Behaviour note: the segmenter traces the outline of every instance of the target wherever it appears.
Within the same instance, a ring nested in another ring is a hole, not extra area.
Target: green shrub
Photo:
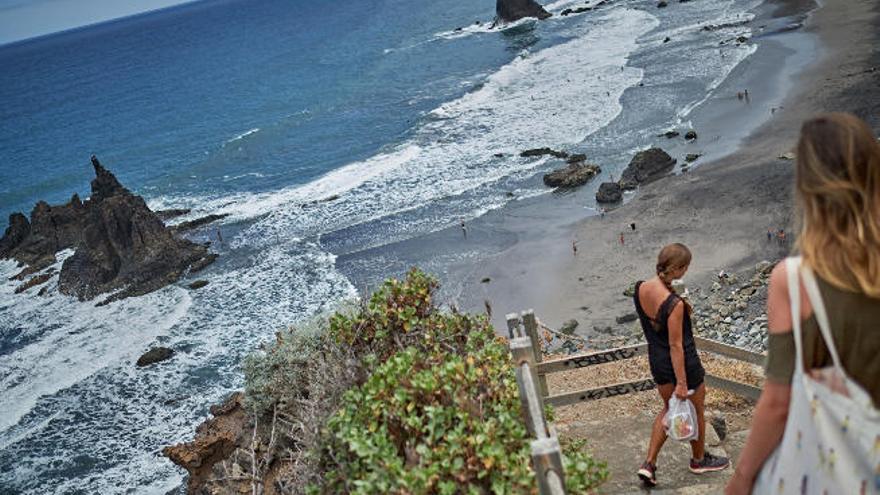
[[[252,353],[244,359],[243,366],[245,377],[245,403],[248,410],[259,416],[271,413],[275,405],[291,405],[307,391],[307,377],[306,368],[309,361],[321,347],[324,338],[315,326],[296,329],[290,328],[277,332],[275,344],[267,347],[261,352]]]
[[[522,419],[517,386],[508,350],[484,318],[457,314],[428,313],[428,318],[410,322],[424,336],[420,342],[394,355],[376,369],[366,383],[344,394],[339,411],[330,419],[324,457],[331,460],[322,491],[326,493],[416,493],[422,494],[483,493],[528,493],[536,490],[536,481],[530,465],[530,440]],[[567,486],[572,493],[583,493],[603,481],[608,473],[582,450],[568,452],[566,459]]]
[[[265,428],[256,435],[262,438],[265,469],[275,469],[274,483],[293,493],[301,493],[306,485],[311,493],[404,493],[409,494],[536,493],[537,486],[530,460],[530,440],[523,422],[516,382],[506,342],[497,336],[485,317],[438,310],[433,300],[439,283],[433,278],[414,268],[403,281],[387,280],[368,300],[352,310],[341,311],[304,329],[281,331],[272,346],[245,359],[246,402]],[[564,449],[567,487],[571,493],[583,493],[600,484],[608,473],[579,446]],[[276,463],[287,463],[287,468],[279,469]]]

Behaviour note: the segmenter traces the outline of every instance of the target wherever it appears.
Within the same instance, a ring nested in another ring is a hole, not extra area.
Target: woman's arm
[[[780,383],[767,379],[755,410],[749,436],[739,458],[735,472],[726,488],[725,495],[749,494],[756,478],[765,461],[781,441],[787,419],[791,389],[790,384]],[[791,333],[793,325],[789,300],[785,264],[780,262],[774,269],[771,275],[768,291],[768,329],[771,334]],[[804,291],[801,291],[803,309],[803,302]],[[808,304],[805,311],[810,311]]]
[[[676,384],[674,392],[675,396],[681,399],[687,398],[687,380],[685,368],[685,362],[683,346],[683,320],[684,304],[679,299],[668,318],[667,323],[671,359],[676,380]]]

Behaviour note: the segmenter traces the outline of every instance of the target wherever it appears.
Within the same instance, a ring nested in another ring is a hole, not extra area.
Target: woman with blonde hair
[[[795,188],[801,228],[795,245],[802,256],[777,264],[770,278],[767,313],[769,330],[766,381],[755,410],[751,431],[725,493],[732,495],[752,493],[796,494],[875,494],[880,492],[880,345],[880,195],[880,145],[867,124],[851,114],[833,113],[819,116],[804,123],[798,143]]]
[[[647,342],[650,369],[664,406],[654,421],[646,459],[637,472],[644,484],[652,487],[656,485],[657,457],[667,437],[663,422],[672,396],[682,400],[691,399],[697,415],[698,438],[691,441],[692,455],[689,468],[695,474],[721,470],[730,465],[727,458],[715,456],[705,451],[705,439],[704,402],[706,390],[704,379],[705,372],[696,349],[690,320],[691,307],[673,290],[673,281],[682,278],[688,269],[692,256],[690,250],[681,243],[666,245],[659,253],[656,268],[656,276],[647,281],[638,281],[635,288],[634,303]]]

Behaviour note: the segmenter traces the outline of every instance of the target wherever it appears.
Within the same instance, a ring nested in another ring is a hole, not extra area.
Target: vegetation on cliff
[[[522,420],[516,383],[505,340],[497,337],[485,317],[438,310],[433,298],[438,285],[436,279],[412,269],[403,281],[389,279],[362,305],[341,311],[308,327],[279,333],[276,343],[246,359],[245,407],[253,413],[256,426],[250,465],[239,468],[260,479],[266,493],[527,493],[537,490],[531,465],[528,435]],[[602,482],[608,474],[580,445],[566,447],[566,473],[569,492],[582,494]]]

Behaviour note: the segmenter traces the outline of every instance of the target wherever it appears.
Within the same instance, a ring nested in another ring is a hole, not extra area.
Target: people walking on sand
[[[771,273],[767,298],[768,329],[766,379],[753,416],[751,428],[734,473],[726,488],[727,495],[776,493],[786,487],[784,492],[844,494],[877,493],[880,463],[880,333],[877,326],[880,319],[880,144],[867,124],[853,115],[833,112],[806,121],[801,128],[795,168],[795,196],[800,218],[796,244],[801,254],[779,263]]]
[[[749,89],[745,89],[743,95],[744,93],[744,98],[746,102],[746,103],[750,103],[750,98],[748,90]]]
[[[688,469],[693,473],[698,474],[725,469],[730,464],[727,458],[714,455],[705,451],[704,401],[706,392],[704,380],[705,372],[698,354],[692,329],[690,305],[673,290],[673,281],[682,278],[687,271],[692,258],[690,250],[682,244],[675,243],[663,247],[658,256],[653,279],[636,282],[633,300],[648,346],[648,359],[651,373],[662,402],[662,408],[654,420],[646,458],[636,473],[646,486],[652,487],[657,484],[657,460],[659,452],[668,437],[663,423],[671,397],[691,401],[696,411],[698,435],[697,439],[690,442],[692,455]]]
[[[772,229],[768,228],[767,233],[767,242],[769,243],[771,242],[773,238],[773,234]]]
[[[780,228],[780,229],[777,230],[777,243],[781,246],[783,245],[784,237],[785,237],[784,230]]]
[[[460,227],[463,233],[463,236],[466,240],[467,236],[467,226],[466,226],[464,218],[460,218]]]
[[[576,256],[577,256],[577,242],[576,240],[572,240],[572,245],[573,255]]]
[[[619,242],[622,247],[625,243],[624,234],[625,233],[621,232],[619,238]]]

